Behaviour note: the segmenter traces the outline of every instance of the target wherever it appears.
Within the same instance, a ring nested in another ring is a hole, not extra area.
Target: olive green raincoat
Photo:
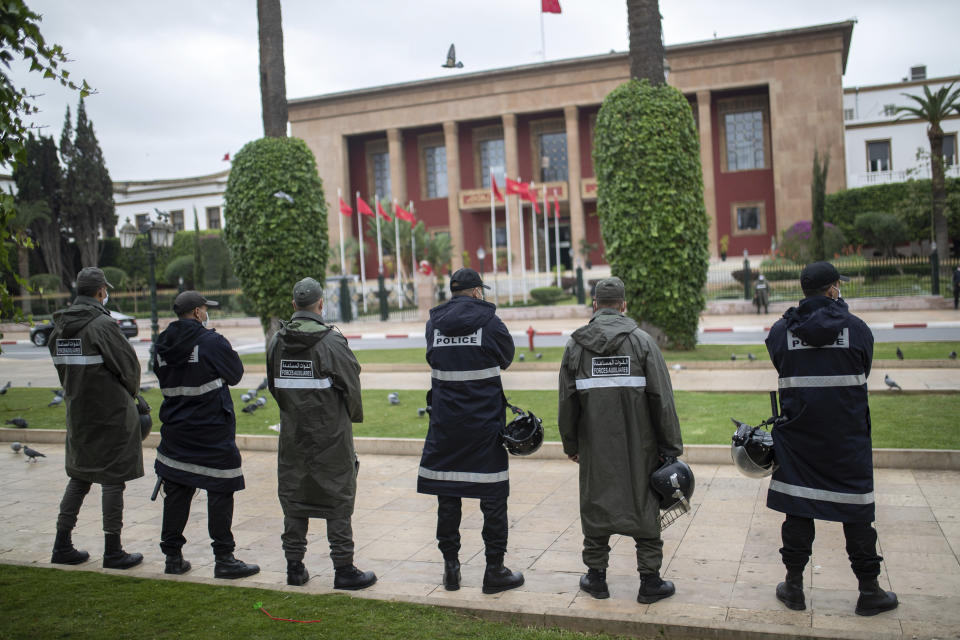
[[[559,427],[565,454],[579,456],[580,506],[583,534],[590,537],[618,534],[642,538],[659,538],[659,501],[649,487],[650,474],[658,467],[658,456],[679,456],[682,452],[682,441],[669,374],[662,356],[653,339],[631,319],[612,309],[599,309],[588,324],[574,332],[565,349],[559,377]]]
[[[363,421],[363,415],[359,377],[360,367],[344,336],[323,323],[320,315],[298,310],[272,339],[267,351],[267,371],[269,388],[280,408],[281,422],[278,458],[278,494],[285,516],[342,519],[352,515],[356,491],[356,457],[351,423]]]
[[[78,295],[73,305],[54,314],[54,327],[48,345],[64,391],[67,433],[65,448],[65,468],[68,476],[88,482],[104,484],[118,484],[144,476],[139,416],[135,396],[139,390],[141,369],[135,351],[116,323],[97,299]]]

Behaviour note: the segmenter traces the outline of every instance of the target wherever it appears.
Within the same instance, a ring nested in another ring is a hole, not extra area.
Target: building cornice
[[[875,121],[846,124],[845,129],[850,130],[868,128],[874,128],[884,126],[888,126],[912,124],[928,124],[927,120],[920,118],[910,117],[912,118],[906,118],[890,120],[879,120]],[[960,120],[960,114],[952,114],[944,117],[941,121],[952,120]]]
[[[960,81],[960,75],[955,75],[936,78],[930,78],[922,80],[910,81],[884,84],[857,86],[843,89],[844,94],[850,94],[867,91],[876,91],[920,86],[938,84],[948,84]]]
[[[123,194],[136,193],[144,193],[152,191],[164,191],[174,188],[182,187],[183,188],[210,185],[220,183],[229,176],[230,170],[228,169],[217,173],[193,177],[136,181],[118,181],[113,183],[114,192]]]

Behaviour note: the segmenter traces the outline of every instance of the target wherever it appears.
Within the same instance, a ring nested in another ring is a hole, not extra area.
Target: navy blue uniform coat
[[[842,300],[835,301],[825,296],[813,296],[805,299],[789,310],[773,326],[766,340],[768,352],[778,373],[781,408],[788,421],[774,427],[775,459],[779,467],[773,474],[767,498],[768,508],[796,516],[843,522],[873,522],[875,513],[873,479],[871,427],[866,380],[872,366],[873,336],[866,324],[850,312]]]
[[[504,498],[509,494],[508,457],[500,436],[505,424],[505,402],[500,374],[512,362],[515,350],[513,340],[502,321],[495,315],[496,305],[466,296],[456,296],[446,303],[432,309],[426,327],[426,358],[432,369],[432,385],[426,401],[432,406],[429,428],[424,446],[418,478],[418,493],[476,498]]]

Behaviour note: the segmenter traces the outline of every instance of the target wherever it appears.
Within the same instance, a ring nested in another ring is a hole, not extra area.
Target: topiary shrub
[[[233,162],[224,197],[225,230],[223,234],[230,251],[232,264],[244,293],[244,298],[257,313],[268,339],[278,326],[278,319],[289,317],[291,310],[292,286],[307,275],[324,283],[328,249],[327,212],[322,183],[318,175],[313,154],[302,140],[295,138],[263,138],[248,143],[238,152]],[[274,195],[281,192],[292,200]]]
[[[123,269],[113,266],[105,266],[101,267],[108,282],[118,289],[126,289],[129,284],[129,276]]]
[[[529,293],[532,299],[539,305],[551,305],[555,304],[567,296],[561,288],[554,286],[532,288]]]
[[[805,265],[816,260],[815,253],[815,240],[811,221],[799,221],[784,232],[778,249],[783,256],[799,265]],[[843,233],[838,227],[830,223],[824,223],[823,240],[825,255],[828,260],[834,256],[840,254],[847,241]]]
[[[41,294],[46,293],[55,293],[60,290],[61,280],[57,275],[46,273],[41,273],[30,276],[28,281],[30,288]]]
[[[885,257],[896,257],[896,245],[907,242],[907,227],[896,215],[884,212],[866,212],[856,215],[854,226],[858,234],[877,249]]]
[[[690,349],[695,347],[699,315],[705,306],[704,292],[708,263],[708,219],[704,203],[698,137],[689,103],[680,91],[667,85],[653,87],[645,80],[631,80],[614,89],[604,100],[597,118],[593,155],[598,185],[598,211],[606,256],[613,274],[624,280],[629,314],[640,323],[645,321],[662,331],[674,348]]]
[[[186,290],[195,289],[194,276],[194,257],[191,255],[182,255],[171,260],[167,265],[163,277],[163,281],[172,286],[178,286],[180,278],[183,278],[183,288]]]

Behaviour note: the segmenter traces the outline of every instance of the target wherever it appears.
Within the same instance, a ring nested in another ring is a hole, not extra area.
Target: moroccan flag
[[[505,177],[507,195],[508,194],[518,194],[522,196],[529,196],[529,187],[524,183],[517,182]]]
[[[386,212],[379,201],[377,203],[377,208],[378,212],[384,219],[388,221],[392,221],[392,217]]]
[[[222,161],[230,161],[230,156],[229,152],[227,153],[225,153],[223,159],[222,157]]]
[[[542,0],[542,13],[550,13],[561,14],[561,9],[559,0]]]
[[[555,219],[559,220],[559,207],[558,200],[555,192],[553,195],[554,213]]]
[[[491,173],[491,185],[494,197],[499,201],[502,202],[504,201],[504,197],[500,191],[493,175]]]
[[[526,188],[525,192],[521,194],[521,199],[522,199],[531,203],[536,213],[540,215],[540,209],[537,200],[536,193],[531,191],[527,185],[522,185]]]
[[[407,221],[411,223],[415,223],[415,216],[410,212],[399,206],[395,204],[394,206],[396,217],[402,220]]]
[[[353,209],[340,198],[339,201],[339,209],[340,213],[346,216],[353,216]]]
[[[362,198],[358,198],[357,203],[357,209],[361,215],[373,216],[374,214],[372,210]]]

